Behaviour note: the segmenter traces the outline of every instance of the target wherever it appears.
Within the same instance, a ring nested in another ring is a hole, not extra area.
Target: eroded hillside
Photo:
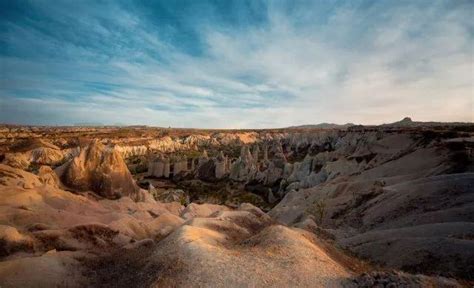
[[[290,129],[243,131],[225,131],[147,128],[4,127],[1,131],[0,200],[0,287],[91,287],[298,287],[371,287],[377,284],[411,287],[462,286],[474,281],[474,168],[473,159],[474,137],[472,126],[430,125],[425,126],[345,127],[341,129]]]

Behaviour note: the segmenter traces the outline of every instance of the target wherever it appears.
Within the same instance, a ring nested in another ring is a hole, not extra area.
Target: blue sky
[[[261,1],[253,0],[221,1],[182,0],[174,1],[0,1],[0,122],[51,125],[80,123],[127,124],[143,124],[160,126],[218,128],[261,128],[325,122],[374,124],[395,121],[409,115],[416,120],[459,121],[473,121],[473,52],[473,1]]]

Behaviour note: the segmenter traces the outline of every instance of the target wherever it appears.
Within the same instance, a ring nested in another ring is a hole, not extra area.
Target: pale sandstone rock
[[[58,187],[60,186],[60,181],[56,173],[48,166],[41,166],[38,172],[38,174],[39,180],[43,183],[57,188]]]
[[[31,151],[31,162],[34,163],[42,165],[57,165],[62,163],[65,158],[63,152],[60,150],[44,147],[40,147]]]
[[[165,163],[164,159],[162,155],[160,155],[160,156],[156,158],[149,161],[148,166],[148,175],[150,176],[159,177],[157,178],[163,177],[164,173]]]
[[[81,151],[80,155],[74,158],[68,163],[66,163],[65,170],[62,175],[62,179],[66,185],[72,188],[84,191],[91,190],[104,197],[114,199],[124,196],[128,196],[137,200],[140,198],[138,186],[135,183],[125,163],[117,150],[113,148],[107,147],[98,142],[94,142]]]
[[[25,153],[5,153],[5,158],[2,162],[3,164],[8,165],[12,167],[22,169],[24,170],[28,168],[30,164],[30,161]]]
[[[215,164],[215,176],[218,180],[219,179],[223,178],[226,173],[227,173],[226,169],[227,165],[227,159],[224,155],[222,151],[221,151],[216,159],[214,160]]]

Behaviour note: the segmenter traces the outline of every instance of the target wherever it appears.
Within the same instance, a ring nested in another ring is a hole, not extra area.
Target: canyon
[[[0,287],[370,287],[471,287],[474,281],[474,123],[415,122],[406,118],[399,122],[375,126],[325,124],[263,130],[213,130],[166,128],[139,126],[115,127],[58,127],[2,125],[0,132]]]

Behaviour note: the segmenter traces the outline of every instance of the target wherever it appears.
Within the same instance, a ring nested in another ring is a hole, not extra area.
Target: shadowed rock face
[[[208,181],[212,181],[216,179],[216,175],[215,171],[216,169],[216,165],[213,160],[207,160],[207,162],[205,162],[197,168],[197,177],[200,179]]]
[[[362,258],[384,266],[416,273],[425,273],[459,277],[463,279],[472,279],[474,268],[472,264],[474,245],[472,240],[474,215],[474,175],[472,168],[472,160],[468,155],[471,142],[470,138],[445,141],[429,141],[414,134],[382,134],[373,138],[368,134],[360,133],[338,140],[338,144],[329,159],[324,159],[326,153],[320,153],[313,157],[313,162],[324,164],[317,174],[325,172],[325,177],[319,181],[315,181],[313,187],[306,189],[306,177],[312,169],[309,156],[300,164],[294,164],[294,173],[287,180],[303,184],[287,193],[282,200],[269,213],[275,220],[292,225],[307,215],[314,215],[319,225],[332,233],[339,245],[353,252]],[[459,142],[461,147],[450,145],[453,141]],[[355,145],[347,145],[358,137]]]
[[[63,182],[69,187],[83,191],[91,190],[104,197],[110,199],[116,199],[124,196],[128,196],[137,201],[139,197],[139,188],[135,183],[126,165],[119,152],[115,148],[106,147],[98,142],[93,142],[92,144],[83,149],[79,155],[71,160],[67,165],[62,177]]]

